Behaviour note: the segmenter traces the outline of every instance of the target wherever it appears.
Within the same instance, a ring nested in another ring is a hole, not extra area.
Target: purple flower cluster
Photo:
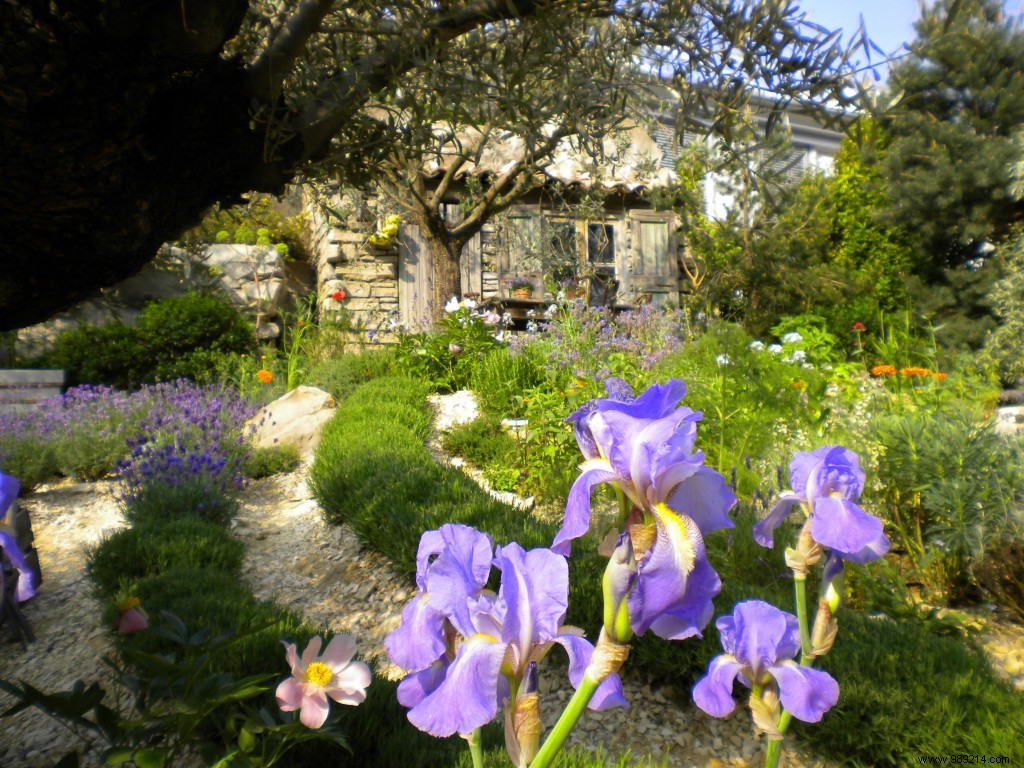
[[[648,371],[665,356],[678,349],[685,340],[683,313],[678,310],[667,312],[653,305],[642,305],[627,312],[616,314],[606,307],[586,306],[580,303],[573,303],[562,307],[562,315],[540,325],[552,368],[570,369],[577,378],[606,379],[610,374],[610,362],[614,356],[622,356],[635,362],[640,370]],[[514,354],[533,341],[532,336],[518,336],[511,341],[510,350]]]
[[[200,387],[184,381],[159,385],[144,390],[148,401],[147,415],[138,422],[136,433],[127,441],[131,452],[119,469],[123,501],[130,502],[155,483],[173,487],[189,483],[197,483],[204,495],[223,496],[242,486],[241,464],[245,455],[243,425],[256,412],[235,391],[218,387]]]

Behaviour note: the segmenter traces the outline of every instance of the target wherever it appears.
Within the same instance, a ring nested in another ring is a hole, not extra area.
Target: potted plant
[[[535,287],[534,283],[531,279],[524,277],[514,277],[508,280],[509,289],[514,297],[520,299],[526,299],[531,298]]]

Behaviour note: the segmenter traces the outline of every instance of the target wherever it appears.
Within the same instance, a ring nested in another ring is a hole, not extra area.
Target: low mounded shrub
[[[257,479],[269,477],[281,473],[293,471],[298,467],[302,459],[300,451],[294,445],[280,444],[262,448],[256,448],[242,461],[242,472],[247,478]]]
[[[501,462],[516,450],[516,442],[505,430],[500,419],[485,412],[472,421],[463,424],[442,435],[441,443],[446,452],[464,458],[474,466],[482,468],[494,463]]]
[[[393,355],[390,350],[366,350],[357,354],[346,354],[321,362],[310,370],[305,379],[304,384],[329,392],[334,398],[336,402],[340,402],[348,397],[355,388],[364,383],[385,376],[392,375],[394,371]]]
[[[165,520],[148,520],[113,534],[98,545],[89,558],[88,571],[103,595],[111,598],[120,590],[142,578],[159,574],[177,568],[209,569],[235,574],[240,570],[245,549],[243,543],[232,537],[222,526],[192,516]]]

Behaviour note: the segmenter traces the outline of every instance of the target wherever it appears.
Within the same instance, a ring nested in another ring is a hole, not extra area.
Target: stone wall
[[[340,317],[342,312],[353,327],[368,333],[370,340],[379,340],[390,335],[397,326],[399,315],[398,255],[398,239],[394,238],[388,245],[372,245],[369,240],[376,230],[378,219],[382,220],[386,214],[383,201],[378,197],[358,192],[334,192],[329,195],[327,203],[311,197],[307,200],[306,210],[311,230],[311,258],[314,262],[317,276],[318,306],[321,318]]]

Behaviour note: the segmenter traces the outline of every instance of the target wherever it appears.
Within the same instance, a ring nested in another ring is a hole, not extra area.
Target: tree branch
[[[284,79],[303,52],[310,37],[316,32],[334,4],[334,0],[301,0],[300,4],[283,26],[276,33],[261,54],[248,68],[253,94],[269,103],[275,102],[281,92]]]

